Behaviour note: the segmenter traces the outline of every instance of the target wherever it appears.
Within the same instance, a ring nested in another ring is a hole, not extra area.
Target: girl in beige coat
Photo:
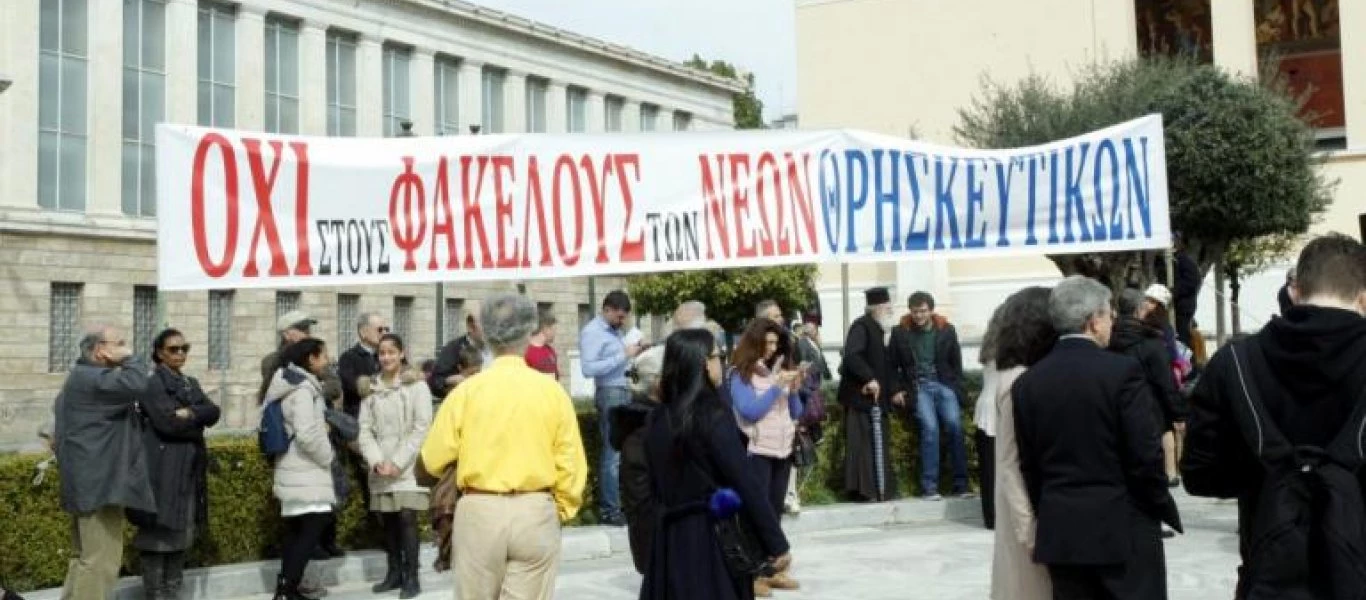
[[[994,600],[1051,600],[1052,587],[1047,568],[1033,561],[1036,520],[1021,474],[1011,393],[1012,385],[1026,369],[1045,356],[1053,346],[1058,336],[1052,326],[1048,311],[1049,288],[1030,287],[1011,295],[994,315],[986,338],[995,345],[991,353],[995,362],[987,367],[997,370],[997,384],[993,398],[982,397],[981,402],[994,402],[996,413],[995,474],[995,544],[990,597]]]
[[[376,376],[359,379],[357,388],[363,398],[359,413],[361,453],[369,469],[370,507],[382,519],[385,536],[384,544],[387,557],[387,571],[384,580],[372,588],[375,594],[401,588],[400,599],[410,599],[420,594],[419,571],[419,546],[417,514],[429,506],[427,490],[418,485],[415,474],[417,455],[432,421],[432,399],[421,372],[408,366],[403,340],[395,334],[387,334],[381,337],[377,350],[381,371]]]

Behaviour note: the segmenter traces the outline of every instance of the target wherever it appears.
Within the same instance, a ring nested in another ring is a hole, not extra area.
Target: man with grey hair
[[[380,314],[375,312],[366,312],[359,316],[356,323],[357,343],[339,356],[337,369],[343,394],[343,408],[346,413],[354,417],[358,417],[361,398],[357,385],[361,378],[374,376],[380,371],[377,353],[380,338],[391,331],[386,319]]]
[[[55,423],[53,444],[61,473],[61,507],[73,517],[73,551],[61,598],[81,600],[104,600],[112,593],[122,561],[125,509],[156,513],[156,506],[149,480],[137,406],[138,397],[146,391],[150,369],[134,356],[121,332],[113,327],[101,326],[90,329],[80,341],[80,359],[73,365],[54,406]]]
[[[1033,560],[1048,567],[1057,599],[1164,599],[1168,596],[1161,522],[1182,530],[1176,505],[1169,495],[1153,398],[1138,360],[1107,351],[1114,319],[1109,288],[1083,276],[1072,276],[1057,285],[1050,295],[1050,316],[1061,337],[1051,353],[1020,376],[1012,388],[1020,468],[1036,518]]]
[[[573,518],[581,507],[588,468],[572,401],[556,380],[544,376],[527,365],[523,357],[538,318],[534,303],[520,294],[501,294],[490,299],[482,307],[480,319],[486,340],[496,355],[493,363],[455,389],[437,413],[421,450],[421,460],[427,473],[443,473],[449,465],[456,465],[455,481],[462,495],[454,511],[452,551],[456,596],[468,600],[493,600],[501,597],[550,599],[553,593],[561,546],[560,523]]]
[[[632,371],[634,375],[632,390],[637,393],[648,394],[662,371],[664,345],[661,341],[643,351],[632,360]],[[690,329],[707,329],[706,305],[699,301],[692,300],[680,304],[674,311],[668,332]]]

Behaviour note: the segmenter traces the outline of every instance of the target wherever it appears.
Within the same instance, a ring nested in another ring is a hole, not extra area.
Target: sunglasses
[[[174,345],[164,346],[163,350],[169,354],[188,354],[191,349],[191,344],[185,344],[183,345]]]

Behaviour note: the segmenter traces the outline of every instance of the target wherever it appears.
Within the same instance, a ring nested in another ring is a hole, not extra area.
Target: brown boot
[[[755,579],[753,587],[755,598],[763,598],[772,597],[772,591],[767,579],[761,577]]]
[[[771,589],[791,591],[799,590],[800,586],[798,582],[792,578],[784,570],[767,579],[767,583]]]

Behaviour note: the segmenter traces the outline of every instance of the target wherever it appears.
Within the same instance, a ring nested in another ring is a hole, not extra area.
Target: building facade
[[[224,429],[254,428],[260,359],[276,345],[275,317],[296,308],[311,312],[335,356],[355,341],[355,317],[366,311],[380,311],[408,339],[412,359],[431,357],[441,342],[464,333],[464,319],[489,293],[516,289],[516,283],[449,284],[439,299],[433,285],[409,285],[160,293],[156,288],[155,124],[165,122],[303,135],[379,137],[399,134],[406,120],[416,135],[462,135],[475,126],[486,133],[727,130],[733,126],[731,100],[742,85],[664,59],[463,2],[448,0],[13,0],[0,3],[0,72],[14,82],[0,99],[0,323],[13,333],[0,344],[0,447],[28,443],[49,413],[84,327],[97,322],[118,326],[144,355],[155,332],[168,325],[183,330],[194,349],[187,369],[224,408]],[[576,347],[578,325],[594,315],[601,295],[624,284],[619,277],[526,282],[524,291],[561,322],[558,343],[563,357]],[[569,383],[572,360],[562,360],[563,380]],[[443,311],[444,331],[435,331],[436,310]]]
[[[1339,180],[1333,205],[1311,231],[1356,234],[1366,211],[1366,3],[1319,0],[962,0],[951,2],[920,2],[912,0],[797,0],[798,106],[803,128],[849,127],[955,145],[954,130],[961,109],[970,106],[986,79],[1006,85],[1037,73],[1063,85],[1088,65],[1181,48],[1191,51],[1238,75],[1256,78],[1260,56],[1276,54],[1293,87],[1316,89],[1311,104],[1321,116],[1315,123],[1327,159],[1327,177]],[[855,317],[864,305],[858,291],[873,284],[892,285],[901,302],[915,290],[931,291],[968,340],[979,338],[993,309],[1006,295],[1024,286],[1056,282],[1059,272],[1046,258],[912,261],[848,266],[849,287],[854,293],[848,304]],[[1284,269],[1278,267],[1243,283],[1243,329],[1256,328],[1278,309],[1274,296],[1283,281]],[[822,267],[820,290],[828,325],[844,323],[841,267]],[[1205,331],[1215,330],[1215,289],[1209,276],[1201,296],[1197,320]]]

